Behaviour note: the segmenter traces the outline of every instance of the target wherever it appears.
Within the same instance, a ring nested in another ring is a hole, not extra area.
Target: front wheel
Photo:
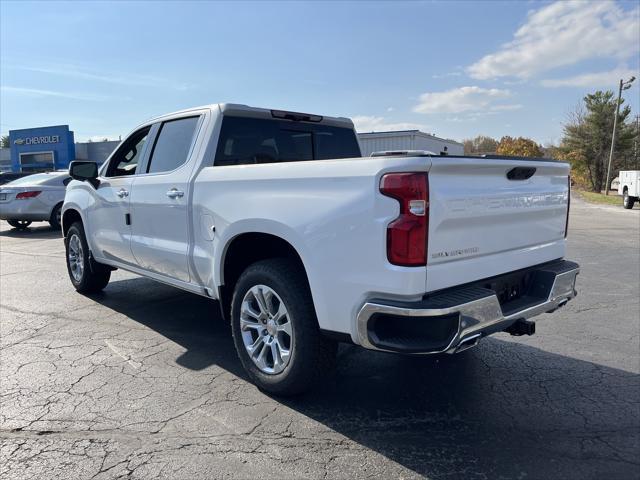
[[[88,246],[84,232],[83,225],[79,222],[75,222],[69,229],[65,238],[66,256],[67,269],[71,281],[75,289],[81,293],[94,293],[100,291],[105,288],[109,281],[111,272],[107,266],[98,263],[91,259]]]
[[[20,230],[24,230],[30,226],[32,222],[27,220],[8,220],[7,223],[11,226],[15,228]]]
[[[248,267],[237,282],[232,301],[232,331],[237,352],[244,367],[254,383],[263,390],[277,395],[294,395],[308,390],[333,371],[336,353],[336,343],[324,337],[320,332],[306,276],[294,262],[286,259],[271,259],[258,262]]]
[[[628,191],[625,191],[623,195],[623,207],[626,209],[632,209],[634,205],[635,202],[635,198],[628,195]]]

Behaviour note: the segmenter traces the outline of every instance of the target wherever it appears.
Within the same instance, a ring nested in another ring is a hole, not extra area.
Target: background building
[[[358,133],[358,138],[363,156],[369,156],[372,152],[382,151],[405,150],[426,150],[438,154],[445,152],[450,155],[464,155],[464,148],[463,144],[449,139],[444,139],[416,130],[407,130],[405,131],[397,131]]]
[[[75,160],[74,134],[67,125],[51,126],[9,131],[11,166],[12,171],[34,172],[60,169],[68,167],[70,161]]]
[[[11,130],[9,134],[10,148],[0,148],[0,171],[33,172],[67,169],[70,162],[76,159],[94,161],[99,164],[103,163],[115,148],[119,145],[120,141],[83,142],[74,143],[74,131],[70,131],[68,125],[60,125],[16,130]]]
[[[101,165],[104,162],[120,143],[119,139],[114,141],[87,142],[81,143],[76,143],[75,148],[76,160],[89,160],[94,161]]]

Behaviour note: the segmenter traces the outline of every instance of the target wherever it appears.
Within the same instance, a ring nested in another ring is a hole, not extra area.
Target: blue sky
[[[614,89],[620,76],[639,75],[640,17],[638,2],[362,2],[74,2],[0,2],[0,129],[3,135],[11,129],[68,123],[79,139],[125,136],[137,123],[158,114],[207,103],[228,102],[354,118],[359,131],[415,128],[459,140],[480,134],[529,136],[542,143],[560,141],[563,121],[585,94],[596,89]],[[624,95],[636,115],[640,106],[638,82]]]

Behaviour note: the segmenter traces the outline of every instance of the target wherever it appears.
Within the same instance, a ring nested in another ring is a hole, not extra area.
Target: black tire
[[[623,207],[626,209],[632,209],[634,205],[636,198],[628,195],[628,191],[626,189],[623,194]]]
[[[62,203],[60,203],[53,208],[49,221],[51,228],[55,230],[60,230],[61,228],[61,215]]]
[[[310,291],[305,274],[295,262],[281,257],[257,262],[251,265],[243,272],[235,286],[231,308],[232,332],[236,349],[242,364],[253,382],[260,388],[270,393],[285,396],[300,394],[319,384],[334,369],[337,347],[337,343],[326,338],[320,332]],[[244,343],[240,322],[242,302],[249,291],[258,285],[264,285],[273,290],[285,305],[292,332],[289,345],[290,356],[287,364],[280,373],[264,373],[251,358]]]
[[[95,293],[104,289],[110,280],[111,269],[104,265],[94,261],[90,256],[90,251],[86,239],[82,223],[80,222],[74,222],[70,227],[65,237],[65,258],[69,277],[75,289],[80,293]],[[79,258],[82,262],[82,269],[74,271],[72,265],[73,261],[69,251],[76,251],[74,258]],[[76,242],[79,242],[81,248],[78,250]]]
[[[32,222],[27,220],[8,220],[7,223],[11,226],[15,228],[20,230],[24,230],[30,226]]]

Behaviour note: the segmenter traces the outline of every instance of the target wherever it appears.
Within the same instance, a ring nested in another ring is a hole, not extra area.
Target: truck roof
[[[197,110],[208,109],[218,109],[223,115],[256,118],[277,118],[312,122],[349,128],[353,128],[353,123],[351,119],[344,117],[336,117],[274,109],[252,107],[244,104],[226,103],[218,103],[189,108],[169,113],[150,119],[147,123],[158,121],[165,118],[186,113]]]

